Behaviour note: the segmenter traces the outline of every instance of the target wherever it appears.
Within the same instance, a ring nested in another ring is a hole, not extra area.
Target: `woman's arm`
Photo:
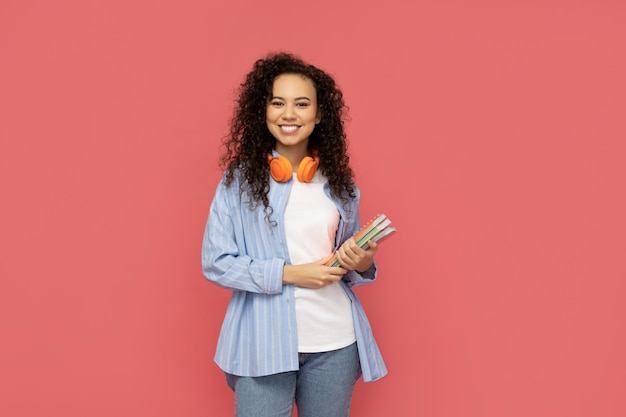
[[[361,223],[359,210],[360,198],[360,190],[355,186],[356,199],[352,201],[349,211],[352,215],[347,226],[344,240],[336,252],[340,265],[349,271],[342,279],[350,286],[354,286],[373,282],[377,277],[377,269],[374,257],[378,249],[378,245],[374,242],[369,242],[369,248],[365,251],[357,245],[353,237],[358,232],[361,227]]]
[[[283,283],[290,284],[301,287],[316,289],[324,287],[340,280],[349,271],[341,267],[332,267],[324,265],[324,260],[320,260],[319,262],[296,265],[284,265]]]
[[[211,282],[221,287],[233,290],[240,290],[259,293],[277,294],[282,292],[283,282],[283,268],[285,264],[285,260],[271,255],[272,242],[269,241],[270,237],[263,230],[264,225],[245,224],[238,212],[241,211],[238,185],[234,182],[229,189],[221,182],[218,186],[211,206],[204,234],[202,248],[202,266],[205,277]],[[246,244],[253,246],[253,242],[246,242],[245,239],[257,239],[255,243],[258,250],[267,252],[264,257],[258,254],[251,256],[246,252]]]

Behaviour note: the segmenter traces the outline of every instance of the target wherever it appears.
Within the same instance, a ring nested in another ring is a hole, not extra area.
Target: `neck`
[[[295,146],[283,146],[279,143],[277,143],[275,148],[278,153],[283,156],[287,158],[290,162],[295,173],[299,165],[303,158],[308,155],[307,143],[299,144]]]

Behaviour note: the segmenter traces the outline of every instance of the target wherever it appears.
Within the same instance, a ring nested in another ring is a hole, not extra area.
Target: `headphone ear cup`
[[[319,165],[319,157],[315,156],[313,157],[305,157],[300,163],[298,168],[297,177],[299,181],[307,183],[311,181],[313,178]]]
[[[268,159],[270,167],[270,173],[273,178],[278,182],[284,182],[289,181],[292,177],[293,173],[293,169],[291,164],[286,157],[280,156],[273,158],[272,155],[268,155]]]

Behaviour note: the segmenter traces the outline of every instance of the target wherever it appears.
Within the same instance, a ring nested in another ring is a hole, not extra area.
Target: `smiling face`
[[[276,151],[283,155],[289,155],[295,158],[303,158],[307,152],[308,140],[316,125],[321,120],[316,95],[316,90],[311,79],[299,74],[283,74],[275,78],[273,85],[272,94],[268,101],[266,109],[266,122],[269,130],[276,140]]]

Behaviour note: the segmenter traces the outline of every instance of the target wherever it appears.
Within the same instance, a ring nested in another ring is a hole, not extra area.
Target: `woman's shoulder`
[[[244,175],[241,169],[234,167],[236,168],[227,168],[222,172],[222,176],[221,183],[227,187],[236,186],[240,185],[244,176]]]
[[[230,172],[228,170],[224,170],[222,173],[221,179],[218,183],[216,193],[221,194],[229,194],[236,190],[240,190],[240,181],[241,173],[236,171]]]

